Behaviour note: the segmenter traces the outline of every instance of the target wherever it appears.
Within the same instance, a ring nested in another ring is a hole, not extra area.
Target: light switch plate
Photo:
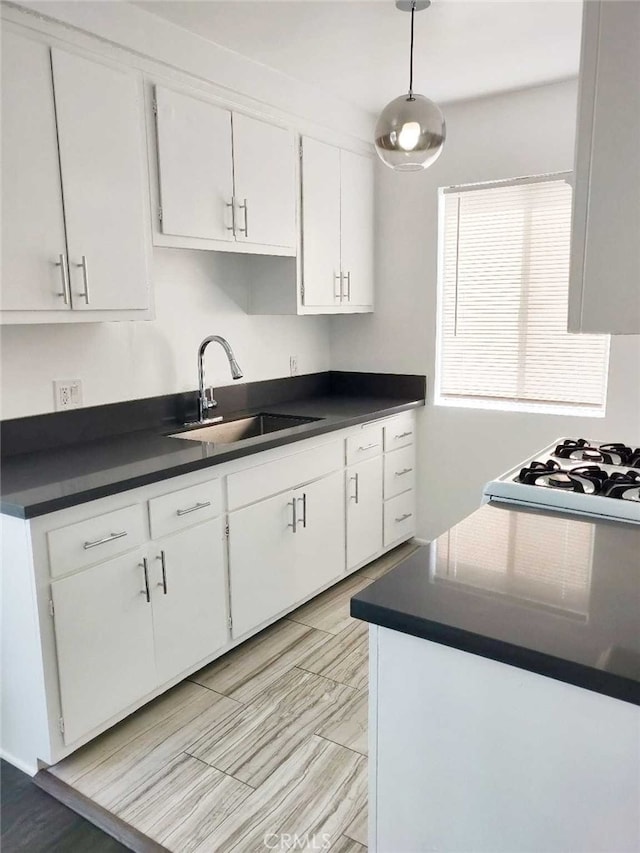
[[[80,379],[76,380],[53,380],[54,392],[55,410],[58,411],[82,407],[82,384]]]

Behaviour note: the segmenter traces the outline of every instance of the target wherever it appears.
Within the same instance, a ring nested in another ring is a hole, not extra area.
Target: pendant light
[[[389,167],[398,171],[415,171],[425,169],[432,165],[441,153],[446,135],[446,129],[444,117],[438,105],[424,96],[413,92],[414,13],[429,7],[431,0],[396,0],[397,9],[411,13],[410,71],[408,95],[404,95],[394,99],[384,108],[377,122],[375,130],[375,147],[380,158]]]

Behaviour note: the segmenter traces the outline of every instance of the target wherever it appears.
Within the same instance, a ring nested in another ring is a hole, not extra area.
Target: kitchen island
[[[514,510],[489,503],[352,599],[351,614],[370,623],[370,804],[369,849],[381,853],[416,853],[420,851],[552,852],[637,851],[640,847],[640,526],[625,523],[589,520],[543,511]]]

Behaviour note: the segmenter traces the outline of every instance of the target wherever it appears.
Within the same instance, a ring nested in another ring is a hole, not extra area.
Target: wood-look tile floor
[[[328,590],[163,695],[49,770],[57,777],[160,844],[177,853],[260,853],[279,848],[279,839],[286,834],[308,837],[309,850],[329,841],[332,853],[367,853],[367,716],[368,650],[367,625],[349,617],[349,598],[410,554],[418,546],[408,542]]]

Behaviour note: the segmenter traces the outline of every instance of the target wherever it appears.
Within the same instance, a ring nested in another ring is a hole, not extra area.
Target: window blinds
[[[584,409],[595,413],[604,411],[608,365],[609,336],[567,333],[567,316],[571,207],[571,188],[562,175],[448,189],[441,192],[441,262],[440,269],[438,402],[514,403],[516,408],[554,407]]]

